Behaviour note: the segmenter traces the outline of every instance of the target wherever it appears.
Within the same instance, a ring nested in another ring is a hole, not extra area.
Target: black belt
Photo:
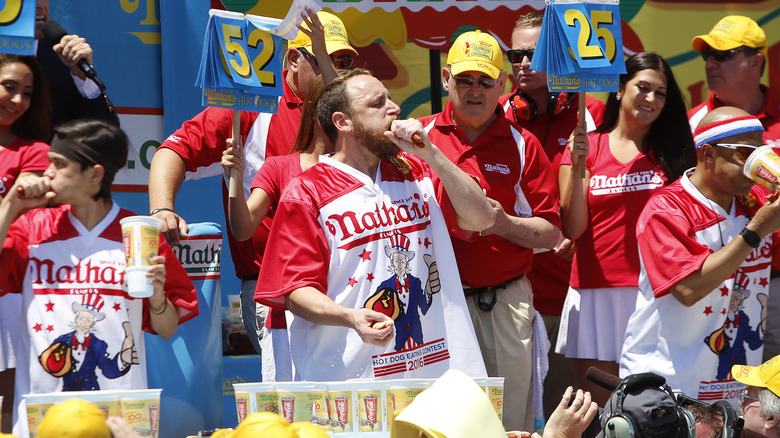
[[[487,312],[492,311],[493,308],[497,301],[496,290],[499,289],[506,289],[507,285],[522,278],[526,274],[522,274],[493,286],[474,288],[464,285],[463,287],[466,298],[467,297],[478,295],[477,301],[477,305],[480,310]],[[488,292],[491,292],[490,296],[484,295]]]
[[[242,281],[248,281],[257,280],[259,275],[260,274],[255,274],[247,276],[241,278]]]
[[[465,296],[469,297],[470,296],[482,294],[490,289],[505,289],[507,285],[515,281],[520,279],[526,275],[522,274],[517,276],[493,286],[490,286],[475,288],[465,285],[463,285]]]

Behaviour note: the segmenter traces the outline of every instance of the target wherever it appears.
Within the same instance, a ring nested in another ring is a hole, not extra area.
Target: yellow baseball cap
[[[296,431],[299,438],[328,438],[328,434],[320,427],[309,422],[295,422],[291,424]]]
[[[318,11],[317,15],[323,26],[326,46],[326,50],[330,54],[340,50],[347,50],[351,52],[355,55],[359,53],[349,44],[347,31],[341,19],[330,13],[323,11]],[[312,50],[312,43],[309,37],[304,33],[299,31],[295,39],[291,40],[288,44],[288,48],[298,48],[302,47],[311,52]],[[303,27],[308,28],[304,22]]]
[[[46,411],[37,435],[40,438],[111,438],[112,434],[106,422],[106,415],[98,408],[89,402],[79,399],[70,399],[53,406]]]
[[[738,15],[731,15],[723,18],[718,22],[708,34],[696,36],[692,41],[692,46],[695,51],[702,52],[709,46],[718,51],[725,51],[740,47],[745,46],[757,49],[768,59],[768,50],[765,33],[758,25],[755,21],[747,17]]]
[[[475,71],[483,73],[496,80],[503,69],[503,53],[496,39],[489,34],[478,31],[470,31],[462,34],[456,39],[449,51],[447,61],[453,76],[468,71]]]
[[[739,382],[751,386],[766,388],[773,392],[776,396],[780,397],[780,354],[758,366],[734,365],[731,371],[732,377]]]
[[[232,433],[226,436],[230,438],[252,438],[264,436],[279,438],[297,438],[298,435],[294,427],[283,418],[277,414],[269,412],[257,412],[249,415],[240,423]]]

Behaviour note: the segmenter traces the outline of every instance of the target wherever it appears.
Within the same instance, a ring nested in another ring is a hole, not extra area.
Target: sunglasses
[[[740,405],[744,406],[752,401],[761,401],[757,398],[755,398],[748,395],[749,393],[748,388],[745,388],[740,391],[738,400]]]
[[[513,50],[507,50],[507,56],[510,63],[521,63],[524,57],[527,57],[529,61],[532,61],[535,49],[522,50]]]
[[[463,88],[471,88],[475,82],[483,89],[490,89],[494,88],[497,84],[499,80],[493,79],[483,79],[485,78],[476,79],[465,77],[461,77],[453,75],[451,69],[448,68],[450,75],[453,79],[458,87]]]
[[[354,62],[354,57],[349,54],[345,54],[338,57],[330,56],[331,61],[336,69],[349,69],[353,66]],[[314,62],[315,66],[319,67],[318,62],[315,56],[306,49],[301,47],[297,50],[308,58],[309,58]]]
[[[709,49],[701,51],[702,58],[706,61],[712,56],[716,62],[722,62],[730,60],[736,53],[740,52],[744,52],[749,55],[753,55],[757,53],[761,49],[764,47],[755,48],[745,47],[741,47],[723,51]]]
[[[716,146],[730,149],[734,150],[734,156],[742,161],[746,161],[750,154],[754,151],[760,146],[747,145],[743,144],[721,143],[713,143],[712,146]]]

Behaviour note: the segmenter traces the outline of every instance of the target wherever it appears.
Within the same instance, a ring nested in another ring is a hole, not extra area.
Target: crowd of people
[[[780,143],[780,108],[760,81],[768,60],[766,36],[754,21],[744,16],[726,16],[707,34],[693,37],[692,48],[703,56],[711,98],[686,113],[686,104],[669,64],[655,52],[630,55],[616,91],[605,102],[580,94],[548,91],[546,73],[530,69],[544,15],[536,12],[519,16],[507,52],[514,86],[508,94],[504,52],[494,36],[475,30],[460,34],[451,46],[441,76],[448,99],[441,113],[404,121],[384,84],[360,64],[342,21],[331,13],[306,11],[297,37],[288,44],[277,114],[240,112],[238,141],[231,138],[233,111],[208,107],[168,137],[153,156],[149,179],[150,216],[161,220],[161,242],[147,275],[155,291],[149,299],[130,299],[123,284],[124,253],[119,219],[133,215],[111,199],[111,182],[127,160],[128,141],[106,96],[75,66],[78,60],[92,61],[91,47],[78,35],[67,35],[56,45],[40,40],[38,57],[0,54],[0,242],[0,386],[14,412],[14,434],[27,436],[22,393],[146,388],[143,330],[169,339],[180,324],[198,315],[196,291],[170,247],[187,238],[188,222],[176,212],[174,200],[188,173],[222,176],[228,240],[241,287],[242,318],[255,351],[262,356],[262,381],[434,378],[453,368],[473,377],[504,377],[504,428],[533,431],[539,420],[549,419],[548,434],[580,435],[596,416],[595,405],[606,407],[600,426],[614,426],[621,409],[651,386],[655,398],[678,409],[671,390],[708,402],[723,400],[744,410],[746,432],[767,436],[780,430],[780,322],[766,316],[779,307],[775,234],[780,228],[780,199],[744,175],[746,158],[761,145]],[[674,428],[726,429],[728,421],[707,405],[690,415],[675,412]],[[591,367],[625,378],[615,392],[591,383],[585,376]],[[48,19],[48,2],[38,0],[39,26]],[[56,55],[57,69],[43,62],[44,52]],[[227,191],[231,177],[238,181],[238,194]]]

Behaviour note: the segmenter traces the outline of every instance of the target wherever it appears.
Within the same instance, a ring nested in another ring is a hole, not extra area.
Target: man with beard
[[[401,108],[390,99],[387,89],[367,71],[359,69],[337,79],[323,91],[317,105],[317,118],[337,151],[290,182],[280,200],[269,239],[255,297],[259,303],[286,307],[294,316],[289,323],[291,349],[297,380],[323,381],[356,378],[382,378],[437,377],[452,367],[473,376],[486,376],[473,329],[469,322],[449,235],[467,239],[492,225],[495,215],[479,184],[449,161],[428,139],[418,120],[396,120]],[[403,251],[418,254],[409,260],[405,271],[424,282],[423,291],[437,297],[419,321],[425,336],[424,343],[408,342],[397,352],[392,343],[397,328],[392,323],[403,315],[405,303],[395,289],[379,288],[383,281],[385,242],[400,234],[405,235]],[[417,145],[412,145],[412,136],[419,136]]]
[[[504,406],[504,424],[507,430],[533,430],[533,410],[531,406],[532,358],[532,339],[536,311],[533,305],[531,284],[525,274],[531,269],[534,248],[554,248],[560,236],[559,200],[556,181],[550,162],[538,140],[530,133],[507,120],[498,100],[505,87],[506,75],[503,69],[503,55],[497,40],[488,34],[476,31],[465,33],[458,37],[449,52],[447,66],[442,72],[444,89],[450,93],[444,112],[421,120],[432,141],[439,145],[444,154],[466,172],[476,175],[487,188],[487,196],[496,213],[496,223],[473,241],[454,240],[453,244],[470,313],[489,375],[505,377]]]

